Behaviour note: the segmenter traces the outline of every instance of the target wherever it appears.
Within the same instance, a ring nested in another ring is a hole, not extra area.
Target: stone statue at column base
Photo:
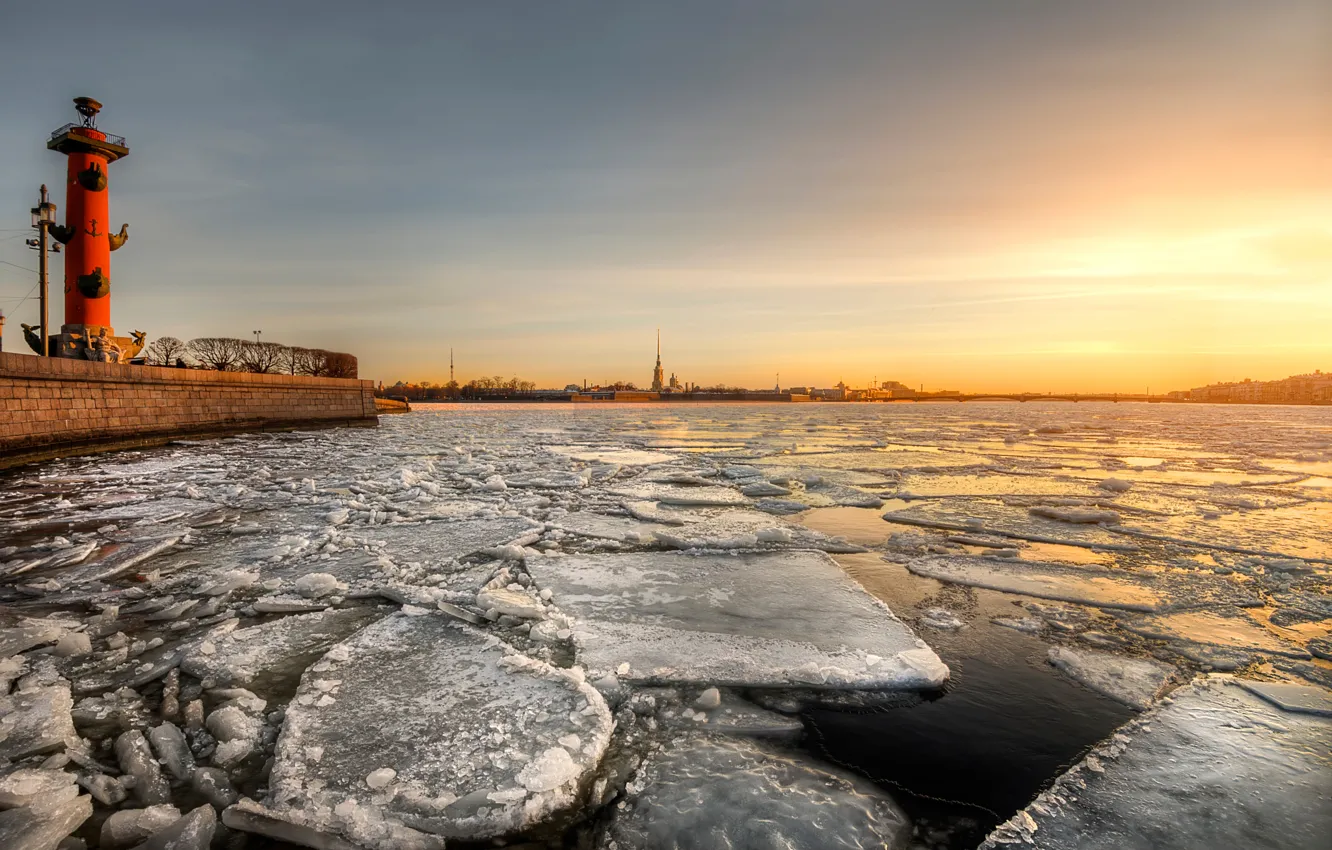
[[[138,355],[143,347],[146,334],[137,331],[130,337],[118,337],[114,335],[114,329],[106,326],[80,325],[63,325],[60,334],[53,337],[52,356],[110,363],[123,363]]]

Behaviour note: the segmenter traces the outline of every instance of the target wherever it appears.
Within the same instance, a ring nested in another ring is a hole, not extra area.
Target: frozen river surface
[[[72,832],[92,847],[197,847],[248,840],[249,846],[432,848],[500,839],[577,848],[964,847],[1030,843],[1067,848],[1106,823],[1149,846],[1190,846],[1187,829],[1161,839],[1175,816],[1233,827],[1246,846],[1318,846],[1332,781],[1327,758],[1332,642],[1332,409],[1038,403],[932,405],[425,406],[376,428],[246,436],[28,466],[0,477],[0,846],[47,847]],[[1170,772],[1176,752],[1286,785],[1285,795],[1240,793],[1231,776]],[[1212,799],[1228,820],[1198,804],[1172,812],[1169,799]],[[1180,709],[1165,695],[1200,675]],[[1145,775],[1167,783],[1144,802]],[[1241,825],[1279,819],[1266,833]]]

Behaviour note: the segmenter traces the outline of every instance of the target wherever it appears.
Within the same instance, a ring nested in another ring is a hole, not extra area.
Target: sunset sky
[[[39,182],[52,185],[63,213],[63,157],[44,148],[48,132],[76,117],[69,99],[88,94],[105,102],[100,127],[128,137],[132,155],[110,167],[112,228],[131,223],[131,241],[113,257],[113,319],[119,333],[247,336],[354,352],[372,379],[447,380],[450,345],[461,376],[514,374],[547,386],[610,379],[650,382],[656,327],[663,329],[665,369],[688,381],[760,386],[889,380],[967,390],[1160,390],[1332,368],[1332,5],[1325,0],[1117,2],[675,0],[671,2],[191,3],[9,4],[0,30],[0,71],[9,83],[0,113],[0,306],[6,311],[5,350],[24,349],[18,322],[36,322],[34,254],[22,246]]]

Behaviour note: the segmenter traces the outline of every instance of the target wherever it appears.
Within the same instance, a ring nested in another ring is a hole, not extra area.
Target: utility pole
[[[39,271],[40,293],[40,319],[42,356],[49,357],[49,286],[48,263],[47,230],[49,223],[44,215],[39,220]],[[47,206],[47,191],[46,184],[41,184],[41,202],[39,206]]]
[[[450,349],[450,383],[453,383],[455,379],[454,376],[454,356],[452,346]]]
[[[40,326],[41,341],[40,342],[41,356],[50,356],[49,345],[49,288],[48,265],[48,246],[47,237],[49,228],[54,222],[56,205],[49,202],[47,186],[43,183],[40,188],[40,199],[38,207],[32,208],[32,226],[40,232],[37,240],[27,240],[28,246],[39,251]]]

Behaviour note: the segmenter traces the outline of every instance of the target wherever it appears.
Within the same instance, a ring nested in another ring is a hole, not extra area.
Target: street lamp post
[[[48,247],[47,238],[48,230],[55,222],[56,204],[48,202],[47,187],[43,184],[40,190],[40,201],[38,206],[31,209],[32,227],[40,232],[37,240],[28,240],[29,247],[35,247],[39,252],[40,322],[41,341],[40,346],[42,356],[50,356],[49,345]]]

